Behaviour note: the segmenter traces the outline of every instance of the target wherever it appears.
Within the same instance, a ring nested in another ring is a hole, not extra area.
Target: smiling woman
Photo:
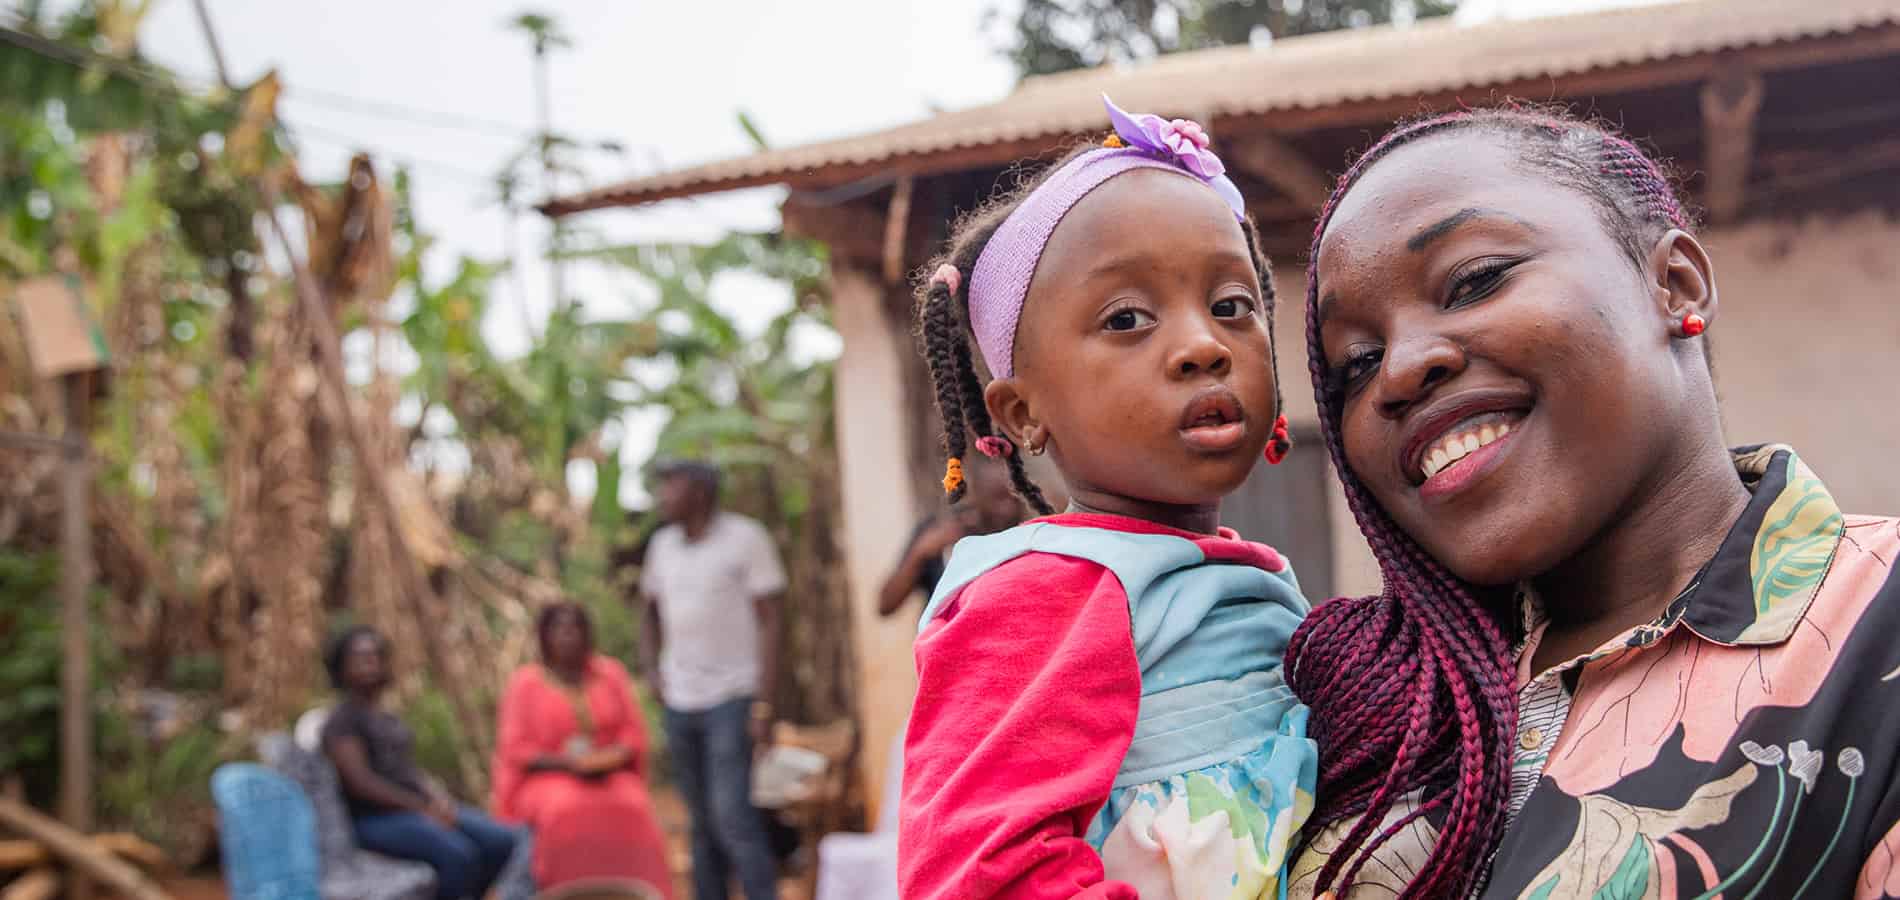
[[[1896,520],[1842,515],[1816,476],[1785,446],[1725,449],[1704,331],[1721,323],[1715,268],[1662,169],[1613,131],[1548,113],[1511,109],[1465,112],[1402,126],[1364,155],[1337,187],[1316,231],[1309,285],[1309,356],[1323,432],[1350,504],[1386,576],[1382,595],[1321,604],[1292,639],[1288,666],[1322,748],[1320,792],[1292,893],[1419,897],[1692,896],[1900,896],[1894,747],[1900,746],[1900,649],[1887,637],[1900,627],[1900,589],[1888,575],[1900,546]]]

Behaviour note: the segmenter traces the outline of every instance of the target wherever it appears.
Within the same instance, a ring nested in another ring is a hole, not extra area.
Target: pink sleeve
[[[997,567],[964,588],[924,630],[915,644],[920,687],[906,736],[899,850],[900,895],[910,900],[1089,898],[1135,900],[1133,887],[1105,881],[1102,861],[1083,838],[1091,821],[1105,802],[1136,728],[1140,688],[1126,596],[1114,574],[1090,561],[1033,553]]]

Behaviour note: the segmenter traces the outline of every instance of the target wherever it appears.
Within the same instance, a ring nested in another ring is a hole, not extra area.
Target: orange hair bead
[[[954,493],[963,483],[964,479],[960,458],[952,457],[947,460],[945,475],[942,481],[943,488],[946,494]]]

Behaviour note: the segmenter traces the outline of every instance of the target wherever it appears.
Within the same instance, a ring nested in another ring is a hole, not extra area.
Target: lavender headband
[[[969,320],[974,337],[993,376],[1004,379],[1013,373],[1013,343],[1026,294],[1044,246],[1059,223],[1076,202],[1107,180],[1128,171],[1145,168],[1173,172],[1195,178],[1211,187],[1241,220],[1245,219],[1245,204],[1235,185],[1224,174],[1224,163],[1208,149],[1208,137],[1199,124],[1183,119],[1167,120],[1152,114],[1128,114],[1103,97],[1112,125],[1123,146],[1091,150],[1071,160],[1030,193],[996,230],[973,266],[968,296]]]

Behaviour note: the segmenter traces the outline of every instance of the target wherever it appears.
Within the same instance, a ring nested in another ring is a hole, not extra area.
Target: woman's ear
[[[993,379],[984,389],[984,401],[991,420],[1018,448],[1031,453],[1037,452],[1046,438],[1043,427],[1034,414],[1016,379],[1012,378]]]
[[[1704,325],[1713,321],[1717,311],[1718,297],[1712,264],[1706,251],[1695,237],[1679,229],[1671,229],[1658,240],[1650,254],[1648,272],[1652,292],[1673,336],[1682,336],[1682,323],[1691,315],[1698,316]]]

